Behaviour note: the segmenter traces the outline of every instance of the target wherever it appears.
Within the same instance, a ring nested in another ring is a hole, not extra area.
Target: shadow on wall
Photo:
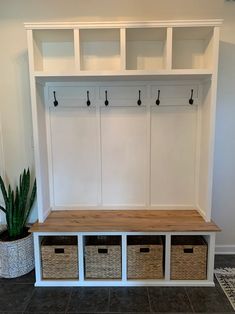
[[[3,178],[5,174],[5,165],[3,151],[3,144],[2,127],[2,119],[0,114],[0,174]],[[4,221],[3,218],[4,216],[1,210],[0,213],[0,224]],[[1,192],[0,194],[0,205],[2,205],[4,203],[3,198]]]
[[[221,40],[220,45],[218,84],[217,107],[216,125],[214,171],[213,194],[213,209],[212,214],[214,219],[222,229],[222,231],[217,237],[217,243],[235,244],[235,160],[235,45]]]
[[[24,156],[22,156],[22,159],[25,164],[23,164],[24,169],[25,168],[29,167],[33,168],[34,164],[33,147],[33,140],[32,119],[30,93],[29,65],[28,62],[28,55],[27,51],[25,51],[19,55],[16,60],[16,78],[18,85],[18,89],[17,91],[18,95],[17,99],[18,99],[17,105],[18,104],[20,127],[22,131],[23,138],[22,139],[22,144],[24,148]],[[19,169],[20,173],[23,169]]]
[[[15,96],[15,108],[17,111],[17,118],[19,125],[19,131],[20,131],[18,140],[20,144],[17,155],[13,156],[13,160],[15,160],[17,167],[15,172],[19,172],[14,176],[16,178],[14,182],[9,174],[12,170],[7,167],[6,171],[9,176],[10,183],[15,184],[18,179],[19,175],[25,167],[31,169],[32,176],[35,176],[34,167],[33,135],[31,106],[30,93],[29,64],[28,63],[28,55],[27,50],[25,50],[16,56],[14,63],[14,86],[16,95]],[[30,216],[30,221],[33,222],[37,219],[36,202],[32,210]]]

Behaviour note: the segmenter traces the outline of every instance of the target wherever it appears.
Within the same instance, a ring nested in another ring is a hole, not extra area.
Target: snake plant
[[[6,207],[0,206],[0,209],[5,213],[7,225],[8,234],[10,239],[20,238],[24,236],[24,231],[28,218],[31,209],[35,198],[36,192],[36,178],[29,196],[30,188],[30,172],[28,168],[28,170],[24,169],[23,173],[20,176],[19,183],[16,187],[15,191],[11,188],[10,183],[7,189],[1,176],[0,177],[0,186],[4,201]]]

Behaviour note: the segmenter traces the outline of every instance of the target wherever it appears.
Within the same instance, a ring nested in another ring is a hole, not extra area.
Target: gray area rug
[[[228,298],[234,310],[235,310],[235,268],[219,268],[215,269],[215,275],[221,287]]]

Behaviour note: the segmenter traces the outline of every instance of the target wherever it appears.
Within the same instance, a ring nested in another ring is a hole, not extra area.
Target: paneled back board
[[[48,114],[47,125],[50,178],[50,193],[52,209],[79,208],[120,208],[192,209],[196,207],[196,171],[198,167],[197,146],[200,126],[198,127],[199,120],[198,109],[199,104],[202,100],[199,96],[202,87],[199,83],[175,82],[165,83],[147,82],[129,82],[125,85],[119,82],[108,83],[91,82],[81,83],[47,83],[45,87],[46,106]],[[193,88],[193,105],[188,104]],[[58,102],[58,106],[54,106],[54,91]],[[159,90],[160,105],[156,105]],[[88,107],[87,103],[88,92],[90,103]],[[108,105],[104,105],[107,97]]]

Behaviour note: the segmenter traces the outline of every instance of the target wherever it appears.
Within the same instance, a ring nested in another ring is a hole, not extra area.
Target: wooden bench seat
[[[30,230],[32,232],[159,232],[194,232],[198,231],[211,232],[215,232],[220,231],[219,227],[213,222],[206,222],[200,214],[195,210],[68,210],[64,211],[52,211],[47,218],[44,223],[35,223]]]

